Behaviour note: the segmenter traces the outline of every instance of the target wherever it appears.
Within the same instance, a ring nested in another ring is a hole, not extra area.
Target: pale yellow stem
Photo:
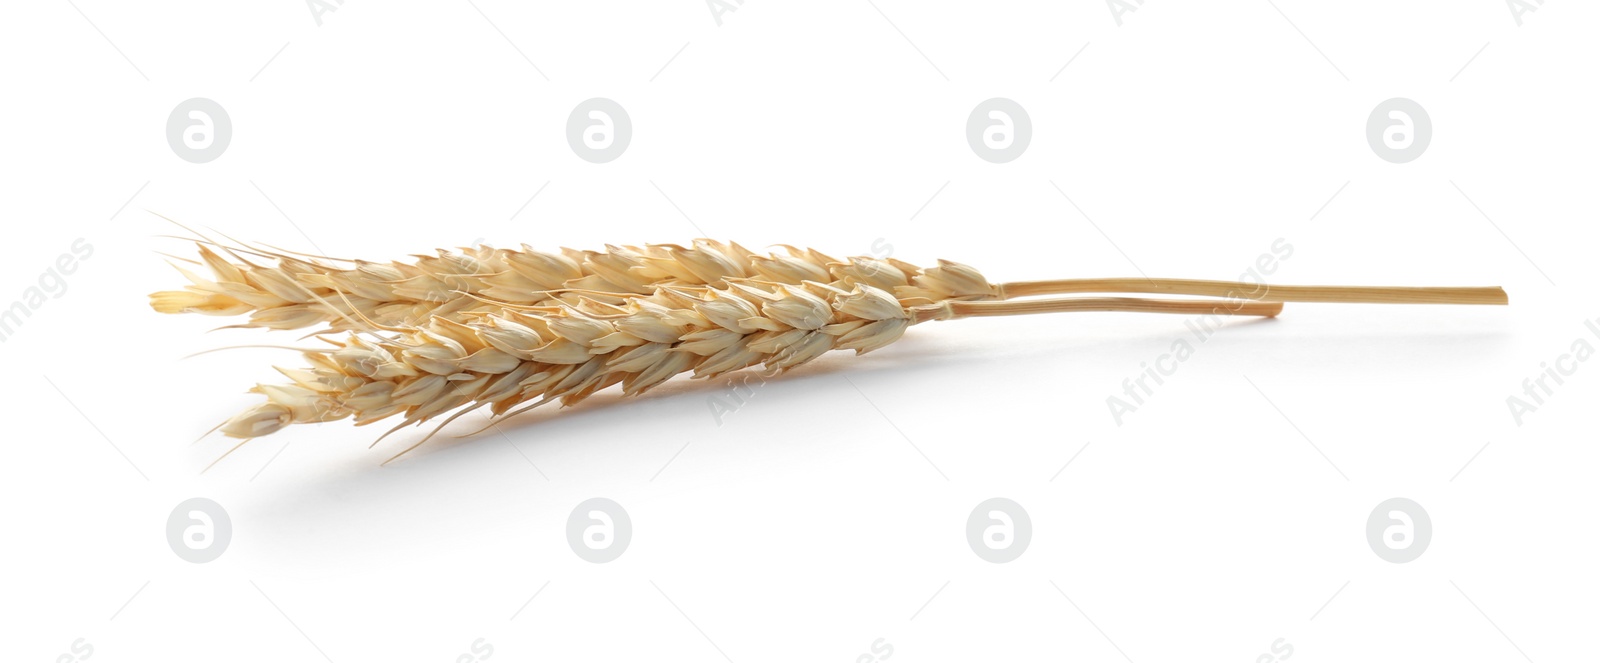
[[[1112,297],[1097,298],[1065,298],[1007,301],[946,301],[936,304],[912,308],[915,323],[973,317],[1005,316],[1060,312],[1135,312],[1202,315],[1236,315],[1272,317],[1280,313],[1283,307],[1281,302],[1233,301],[1170,300]]]
[[[1184,279],[1103,278],[1011,282],[995,285],[995,295],[1001,299],[1050,294],[1087,293],[1149,293],[1206,296],[1267,302],[1502,305],[1508,304],[1507,295],[1501,287],[1425,287],[1276,285],[1239,282]]]

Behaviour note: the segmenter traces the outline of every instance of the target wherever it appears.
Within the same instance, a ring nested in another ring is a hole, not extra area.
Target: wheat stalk
[[[1281,311],[1282,303],[1248,302],[1163,301],[1127,298],[1087,298],[1002,302],[945,301],[909,306],[884,289],[857,283],[849,290],[809,280],[795,285],[752,279],[729,279],[722,287],[658,285],[650,295],[633,296],[619,306],[584,296],[552,306],[499,305],[499,310],[458,321],[435,315],[424,327],[383,327],[394,336],[356,332],[329,341],[333,349],[304,351],[309,369],[279,369],[293,384],[256,386],[267,400],[226,421],[220,428],[225,435],[246,440],[270,434],[289,425],[352,418],[358,426],[400,415],[404,420],[389,432],[452,413],[434,432],[459,416],[486,406],[494,418],[510,416],[553,401],[568,407],[607,387],[620,384],[625,396],[639,395],[682,372],[704,379],[758,364],[784,372],[838,348],[866,353],[896,341],[915,323],[966,317],[1074,311],[1126,311],[1271,316]],[[396,457],[428,440],[426,436]]]
[[[1509,303],[1506,293],[1500,287],[1405,287],[1383,286],[1305,286],[1189,279],[1137,278],[1102,278],[1012,282],[993,285],[994,296],[1000,299],[1049,294],[1088,293],[1148,293],[1189,295],[1282,302],[1501,305]]]
[[[155,292],[150,297],[152,308],[163,313],[250,314],[249,322],[234,326],[296,329],[325,324],[333,330],[358,330],[353,321],[363,319],[382,325],[421,325],[434,315],[452,318],[498,310],[502,304],[548,305],[582,296],[614,304],[664,285],[723,285],[728,279],[753,278],[792,285],[810,280],[847,288],[860,283],[888,291],[908,305],[946,300],[1001,300],[1032,295],[1101,292],[1177,294],[1271,301],[1443,304],[1505,304],[1506,296],[1500,288],[1277,286],[1239,282],[1140,278],[1031,281],[991,284],[974,268],[942,260],[932,269],[897,260],[857,256],[842,262],[815,250],[783,246],[784,252],[761,256],[735,243],[701,239],[688,248],[675,245],[609,246],[602,252],[562,249],[560,254],[537,251],[525,245],[520,250],[473,247],[416,256],[413,262],[346,261],[350,267],[339,267],[331,258],[294,255],[259,247],[197,242],[201,261],[213,273],[209,279],[175,264],[191,283],[184,290]],[[248,255],[271,260],[277,264],[255,264]],[[208,243],[233,256],[235,261],[226,260]]]
[[[358,426],[401,415],[395,430],[450,414],[436,430],[470,411],[489,406],[492,422],[550,402],[571,405],[618,383],[626,396],[638,395],[682,372],[705,378],[759,364],[784,372],[834,349],[873,350],[894,342],[913,324],[966,317],[1093,311],[1275,316],[1287,301],[1452,304],[1505,304],[1506,294],[1497,287],[1474,288],[1322,286],[1274,286],[1239,282],[1141,278],[1026,281],[993,284],[970,266],[942,260],[929,269],[892,259],[857,257],[842,262],[816,251],[783,246],[784,252],[760,256],[734,243],[697,240],[691,249],[675,245],[608,246],[605,252],[471,248],[385,264],[310,256],[245,245],[230,246],[206,240],[197,244],[211,279],[179,267],[192,284],[183,290],[153,293],[150,303],[159,311],[252,316],[243,326],[293,329],[325,324],[342,337],[315,334],[333,349],[303,350],[309,369],[279,369],[293,384],[255,386],[268,399],[218,426],[224,434],[247,441],[294,424],[353,418]],[[1153,293],[1225,298],[1220,301],[1099,297],[1006,301],[1016,297],[1087,292]]]

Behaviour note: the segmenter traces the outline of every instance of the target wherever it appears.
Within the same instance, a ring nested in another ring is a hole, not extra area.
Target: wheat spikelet
[[[229,316],[249,314],[249,321],[235,326],[298,329],[325,324],[333,330],[354,330],[351,320],[363,318],[382,325],[419,325],[436,315],[460,320],[464,314],[495,311],[500,304],[539,305],[573,300],[578,294],[617,305],[629,296],[651,294],[658,285],[719,286],[727,279],[753,278],[794,285],[803,281],[863,283],[911,298],[936,296],[926,284],[928,271],[906,262],[858,256],[841,261],[813,250],[782,246],[783,251],[761,256],[732,242],[701,239],[688,248],[676,245],[609,246],[602,252],[562,249],[560,253],[541,252],[525,245],[520,249],[499,249],[480,246],[413,256],[412,262],[351,261],[344,267],[332,259],[297,255],[254,247],[198,244],[201,264],[211,271],[209,278],[175,265],[191,283],[182,290],[151,293],[151,307],[162,313],[194,313]],[[958,297],[992,297],[992,287],[979,275],[964,282],[947,279],[950,286],[969,285]]]

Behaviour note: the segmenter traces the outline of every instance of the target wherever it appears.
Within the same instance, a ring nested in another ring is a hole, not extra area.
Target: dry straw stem
[[[996,296],[1001,299],[1035,295],[1081,293],[1151,293],[1205,296],[1278,302],[1499,305],[1508,304],[1507,295],[1501,287],[1298,286],[1222,281],[1182,279],[1106,278],[1033,281],[1005,283],[994,285]]]
[[[1222,302],[1203,300],[1160,300],[1141,298],[1107,298],[1067,298],[1012,301],[966,301],[948,300],[935,304],[915,307],[911,310],[915,321],[946,320],[970,317],[1025,315],[1054,312],[1080,312],[1103,311],[1207,315],[1237,315],[1275,317],[1283,308],[1282,302],[1261,302],[1234,299]]]

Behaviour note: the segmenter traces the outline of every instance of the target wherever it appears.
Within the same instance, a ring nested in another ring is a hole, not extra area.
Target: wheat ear
[[[330,350],[304,352],[309,369],[279,369],[293,384],[256,386],[268,400],[226,421],[220,431],[231,437],[248,439],[273,433],[289,425],[351,418],[360,426],[398,415],[404,419],[394,430],[452,413],[439,427],[468,412],[487,406],[493,417],[509,416],[553,401],[570,406],[607,387],[620,384],[624,395],[638,395],[683,372],[703,379],[759,364],[784,372],[838,348],[864,353],[897,341],[912,324],[965,317],[1068,311],[1129,311],[1271,316],[1281,311],[1282,303],[1177,301],[1113,298],[1050,299],[1014,302],[945,301],[909,307],[881,288],[856,283],[850,290],[810,281],[795,285],[740,279],[722,286],[658,286],[652,294],[630,298],[620,306],[580,296],[575,303],[529,307],[510,305],[464,322],[436,316],[421,328],[390,328],[394,336],[354,333],[330,340]]]
[[[908,297],[929,296],[931,292],[917,282],[928,270],[897,260],[860,256],[841,261],[816,251],[781,245],[782,251],[761,256],[735,243],[701,239],[688,248],[676,245],[609,246],[601,252],[564,249],[559,253],[540,252],[525,245],[520,249],[498,249],[479,246],[415,256],[408,262],[345,261],[294,254],[257,246],[197,242],[200,260],[187,262],[210,269],[210,277],[174,264],[191,283],[183,289],[151,293],[151,307],[162,313],[196,313],[225,316],[250,315],[239,327],[298,329],[325,324],[336,330],[353,330],[351,320],[363,318],[385,325],[422,324],[435,315],[458,319],[467,313],[496,311],[499,302],[523,305],[550,304],[580,296],[616,304],[630,296],[650,294],[657,285],[722,285],[725,279],[754,278],[791,285],[805,281],[863,283],[894,292],[904,288]],[[962,296],[993,297],[985,280]]]

